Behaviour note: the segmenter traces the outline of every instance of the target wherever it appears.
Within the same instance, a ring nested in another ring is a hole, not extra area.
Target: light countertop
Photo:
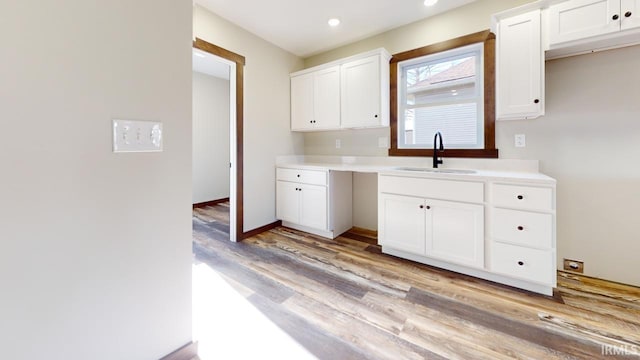
[[[394,166],[387,164],[376,165],[376,164],[347,163],[294,161],[292,162],[285,162],[277,164],[277,167],[284,168],[325,171],[348,171],[366,173],[374,173],[386,175],[449,179],[466,180],[484,180],[503,181],[515,180],[538,183],[555,184],[556,180],[544,174],[533,171],[515,171],[507,169],[490,169],[474,168],[473,166],[457,167],[455,169],[473,170],[473,173],[455,173],[409,170],[403,169],[411,166]],[[430,169],[430,166],[413,166],[414,167]],[[452,169],[446,166],[439,168],[446,171]]]

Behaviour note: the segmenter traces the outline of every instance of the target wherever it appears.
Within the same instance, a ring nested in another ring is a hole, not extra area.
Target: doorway
[[[228,191],[229,213],[229,239],[234,242],[244,239],[243,218],[243,88],[244,57],[197,38],[193,44],[194,72],[197,64],[199,72],[203,72],[209,77],[208,81],[210,90],[214,88],[213,84],[218,83],[217,87],[224,87],[223,83],[227,83],[228,98],[228,105],[225,109],[228,116],[227,126],[216,126],[219,134],[221,129],[228,134],[228,142],[220,140],[222,135],[201,139],[194,139],[194,147],[199,146],[206,154],[199,154],[197,160],[194,152],[194,203],[207,204],[198,200],[208,197],[220,197],[212,200],[212,204],[226,199],[213,194],[223,194],[220,186],[207,188],[196,188],[197,182],[206,183],[214,182],[228,184]],[[194,75],[194,85],[208,78]],[[219,146],[214,149],[221,141],[228,151],[221,151]],[[194,127],[203,124],[196,124],[195,113],[194,109]],[[196,160],[207,165],[200,166],[196,164]],[[203,178],[195,179],[197,171]],[[209,140],[218,144],[209,143]],[[228,176],[224,176],[223,170]],[[206,151],[212,152],[207,155]],[[224,171],[223,167],[229,170]]]

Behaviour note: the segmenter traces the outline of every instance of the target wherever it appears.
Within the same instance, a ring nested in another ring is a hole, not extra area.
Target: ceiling
[[[224,62],[220,60],[215,56],[209,53],[194,48],[192,51],[192,63],[193,71],[213,76],[222,79],[229,80],[230,72],[230,66]]]
[[[412,22],[438,14],[472,2],[477,0],[441,0],[431,8],[423,5],[423,0],[239,0],[195,0],[200,5],[256,35],[300,57],[306,57],[366,38]],[[338,27],[332,28],[327,24],[328,19],[334,17],[339,18],[341,23]]]

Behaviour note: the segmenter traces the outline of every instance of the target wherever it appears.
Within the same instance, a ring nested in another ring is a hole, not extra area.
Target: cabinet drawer
[[[381,175],[379,178],[379,192],[438,199],[480,203],[484,201],[484,183],[480,182],[473,182],[419,178],[396,176]]]
[[[492,243],[491,264],[491,271],[509,276],[548,285],[554,285],[553,277],[555,274],[555,261],[553,252],[522,247],[513,245],[498,243]]]
[[[552,248],[553,219],[551,214],[546,214],[534,213],[522,211],[501,209],[495,208],[492,213],[492,236],[494,240],[515,243],[521,245],[548,249]]]
[[[494,206],[500,206],[526,209],[547,210],[553,210],[554,206],[553,201],[553,189],[551,188],[496,184],[492,185],[492,202]]]
[[[322,185],[327,186],[328,171],[309,170],[305,170],[284,168],[277,168],[277,180],[295,182],[316,185]]]

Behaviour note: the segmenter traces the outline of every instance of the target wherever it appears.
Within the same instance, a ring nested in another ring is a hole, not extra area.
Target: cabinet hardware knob
[[[430,206],[426,206],[426,209],[430,209],[431,207]]]
[[[534,99],[534,103],[537,104],[541,101],[538,99]]]
[[[524,227],[523,226],[519,226],[516,228],[520,231],[523,231],[524,229]]]
[[[376,115],[374,115],[375,118],[379,118],[378,117],[377,113]],[[629,12],[629,14],[630,14],[630,13]]]
[[[424,205],[419,205],[420,210],[421,209],[424,209]]]
[[[518,195],[517,198],[519,200],[521,200],[525,197],[522,195]]]
[[[525,265],[524,264],[524,262],[522,261],[518,261],[518,265],[521,266]]]
[[[627,11],[625,14],[625,17],[631,17],[632,13],[631,11]]]
[[[298,179],[300,176],[300,174],[297,174]]]
[[[619,15],[617,14],[616,14],[612,16],[613,21],[614,20],[618,20],[619,19]]]

